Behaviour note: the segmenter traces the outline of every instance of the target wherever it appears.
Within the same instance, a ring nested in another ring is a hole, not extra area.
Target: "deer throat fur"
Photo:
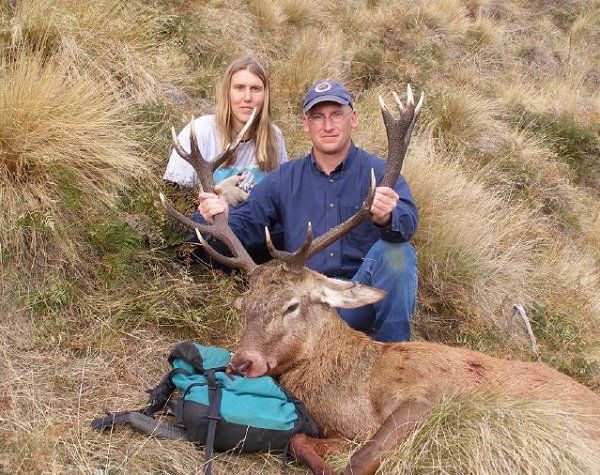
[[[312,347],[311,351],[284,372],[280,377],[281,383],[306,405],[307,410],[315,420],[323,437],[340,437],[359,440],[367,440],[378,428],[383,420],[372,402],[374,397],[370,382],[376,362],[381,358],[383,346],[362,333],[353,330],[339,318],[332,318],[331,323],[323,332],[317,344]]]

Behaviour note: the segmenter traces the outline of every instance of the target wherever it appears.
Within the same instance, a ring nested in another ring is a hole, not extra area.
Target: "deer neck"
[[[305,356],[286,371],[280,378],[283,384],[295,394],[307,391],[313,391],[323,386],[334,386],[345,383],[351,374],[360,373],[367,377],[371,368],[384,347],[375,342],[368,336],[352,329],[333,311],[334,315],[327,316],[329,324],[320,332],[320,336],[313,344]]]

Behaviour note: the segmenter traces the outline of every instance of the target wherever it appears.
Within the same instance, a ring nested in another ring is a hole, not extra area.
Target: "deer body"
[[[483,390],[513,400],[551,400],[581,423],[590,437],[600,441],[600,397],[574,380],[542,363],[502,360],[475,351],[428,342],[378,343],[366,335],[350,328],[337,314],[333,306],[365,304],[379,297],[376,289],[328,278],[307,269],[300,273],[287,271],[280,265],[262,265],[251,274],[248,291],[235,302],[247,319],[246,329],[231,363],[232,369],[253,377],[267,373],[279,378],[282,384],[304,403],[320,428],[322,436],[366,441],[377,437],[386,426],[406,427],[388,447],[382,447],[382,453],[394,448],[417,426],[425,421],[431,409],[445,397]],[[372,473],[376,466],[369,463],[353,465],[352,473]],[[379,447],[373,458],[380,459]]]

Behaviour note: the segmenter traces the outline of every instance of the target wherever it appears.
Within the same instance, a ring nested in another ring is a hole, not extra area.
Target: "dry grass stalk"
[[[428,26],[439,32],[443,33],[446,38],[455,38],[461,36],[467,28],[466,10],[459,0],[436,0],[432,2],[421,2],[419,9],[419,15],[422,21]]]
[[[306,1],[300,0],[279,0],[279,3],[286,17],[286,20],[289,24],[297,26],[314,25],[323,21],[322,15],[319,14],[323,12],[325,5],[321,0],[310,0]]]
[[[273,84],[273,89],[276,96],[287,103],[292,110],[299,112],[302,98],[309,85],[318,80],[329,79],[343,80],[345,51],[339,33],[333,32],[327,33],[316,30],[307,29],[294,41],[289,56],[275,63],[271,69],[274,73]]]
[[[536,246],[539,242],[535,230],[535,220],[524,209],[514,206],[508,206],[502,198],[486,190],[479,180],[466,178],[457,165],[435,153],[423,142],[415,141],[412,158],[406,164],[405,172],[417,201],[420,205],[420,225],[416,241],[423,286],[441,297],[447,298],[455,291],[464,298],[465,292],[470,295],[469,300],[480,317],[476,325],[485,325],[493,322],[501,323],[505,299],[509,298],[513,301],[530,302],[533,292],[528,282]]]
[[[471,148],[486,151],[493,151],[506,135],[506,126],[501,122],[502,110],[496,101],[484,97],[471,89],[459,88],[446,90],[434,103],[431,117],[428,126],[432,135],[442,140],[451,149]]]

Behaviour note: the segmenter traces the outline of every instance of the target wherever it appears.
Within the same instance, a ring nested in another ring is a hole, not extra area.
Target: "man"
[[[282,226],[285,251],[294,252],[306,239],[307,223],[311,221],[315,238],[343,221],[360,209],[370,186],[370,170],[374,169],[377,181],[381,181],[385,168],[385,161],[356,147],[352,140],[352,132],[358,125],[358,116],[349,93],[343,85],[334,81],[322,81],[312,86],[305,95],[303,106],[303,128],[312,140],[311,154],[284,164],[255,187],[248,200],[237,209],[229,209],[226,202],[218,194],[200,193],[198,211],[208,223],[216,214],[227,213],[232,230],[247,248],[264,241],[264,227]],[[416,255],[409,241],[416,231],[418,219],[417,209],[406,181],[401,175],[393,188],[377,187],[371,211],[371,217],[308,261],[307,266],[330,277],[354,280],[387,291],[386,297],[379,302],[357,309],[340,309],[339,314],[351,326],[370,335],[377,341],[405,341],[410,339],[410,318],[415,306],[417,285]],[[197,213],[194,219],[201,220]]]

